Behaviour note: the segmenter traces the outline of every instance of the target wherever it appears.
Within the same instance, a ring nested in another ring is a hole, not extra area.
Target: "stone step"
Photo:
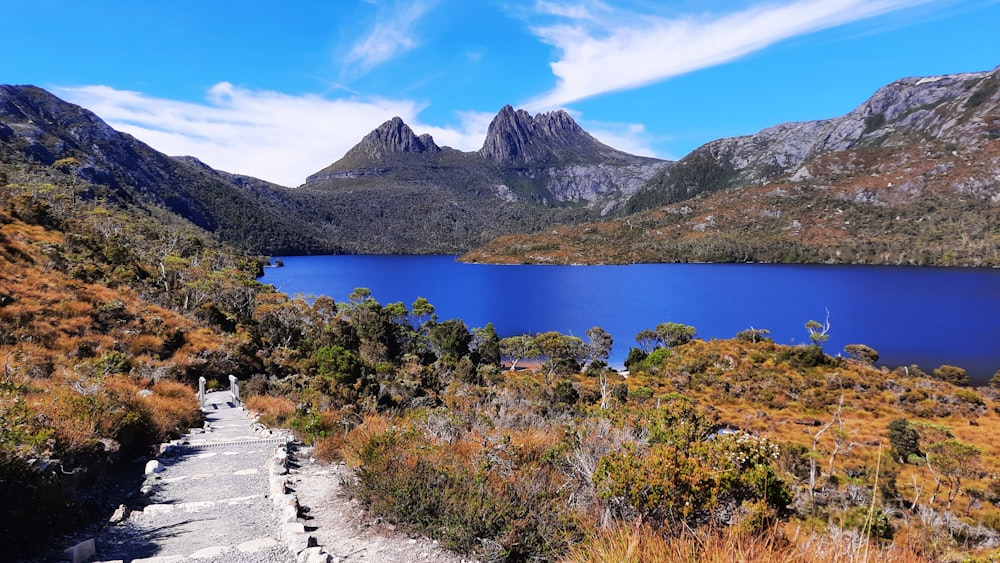
[[[282,444],[288,442],[288,437],[284,436],[263,438],[259,438],[252,436],[216,441],[207,440],[201,437],[197,439],[189,439],[187,444],[180,444],[175,447],[183,452],[185,450],[194,450],[210,448],[241,447],[250,446],[248,447],[272,446]]]
[[[198,501],[164,504],[152,504],[147,506],[141,511],[136,511],[132,513],[131,518],[139,520],[144,520],[164,514],[181,511],[188,512],[194,512],[219,508],[225,510],[227,506],[232,506],[240,504],[249,504],[255,500],[264,498],[267,495],[261,494],[242,497],[233,497],[224,499],[205,501]]]
[[[236,559],[243,561],[247,560],[246,556],[256,554],[265,555],[265,552],[274,551],[284,551],[288,548],[273,538],[257,538],[235,545],[221,545],[204,547],[185,555],[163,555],[145,558],[132,559],[131,563],[187,563],[192,562],[205,563],[212,560],[225,561]],[[94,563],[124,563],[124,559],[99,561]],[[262,558],[261,561],[266,561],[270,558]]]

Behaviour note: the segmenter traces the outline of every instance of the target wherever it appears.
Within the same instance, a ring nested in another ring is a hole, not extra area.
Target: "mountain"
[[[828,120],[783,124],[765,129],[753,135],[715,140],[700,147],[660,173],[629,202],[628,211],[634,212],[680,201],[701,193],[740,186],[757,185],[794,171],[806,161],[827,153],[844,151],[856,148],[887,146],[907,146],[925,139],[968,145],[979,133],[966,131],[976,119],[989,119],[989,105],[981,107],[996,92],[997,80],[995,71],[991,73],[970,73],[924,78],[906,78],[881,88],[868,100],[846,115]]]
[[[562,227],[534,236],[509,236],[467,255],[465,260],[495,262],[604,263],[705,261],[805,262],[1000,266],[1000,127],[1000,68],[992,71],[900,80],[878,90],[872,97],[845,116],[822,121],[782,124],[749,136],[714,140],[660,171],[628,202],[629,217],[605,223]]]
[[[309,225],[302,225],[291,212],[284,189],[258,180],[217,171],[192,158],[170,158],[129,135],[116,131],[90,111],[64,101],[44,90],[33,86],[0,86],[0,148],[7,161],[25,160],[66,171],[91,184],[83,197],[100,197],[144,206],[150,210],[164,210],[180,216],[228,241],[257,252],[330,252],[338,250],[336,245],[325,240]]]
[[[340,159],[312,175],[299,188],[287,188],[242,175],[218,171],[190,157],[169,157],[108,126],[92,113],[32,86],[0,86],[0,156],[7,162],[33,162],[70,172],[87,183],[79,197],[120,200],[182,217],[246,249],[265,254],[349,253],[460,253],[506,236],[466,259],[504,262],[773,261],[983,265],[997,263],[998,150],[1000,119],[997,101],[1000,77],[997,71],[904,79],[884,87],[849,114],[828,120],[777,125],[753,135],[711,141],[675,163],[626,154],[598,142],[563,111],[535,114],[505,106],[495,115],[480,150],[465,152],[437,144],[431,136],[418,134],[397,117],[374,129]]]
[[[460,252],[506,234],[537,231],[555,225],[593,220],[616,213],[667,162],[632,155],[607,147],[588,134],[564,111],[534,115],[505,105],[492,122],[481,150],[468,153],[436,144],[429,135],[418,135],[397,116],[375,129],[337,161],[307,178],[295,195],[312,210],[309,221],[321,222],[335,239],[355,252],[371,253],[388,252]]]
[[[601,143],[581,128],[569,114],[561,110],[531,116],[526,110],[516,110],[508,105],[503,107],[490,124],[484,144],[478,153],[487,159],[501,165],[522,165],[577,162],[583,164],[614,163],[630,163],[636,160],[634,156],[616,150]]]
[[[112,129],[96,115],[34,86],[1,86],[0,91],[0,148],[9,161],[25,160],[65,170],[101,189],[87,197],[106,197],[173,213],[246,249],[265,254],[358,253],[458,253],[505,234],[536,231],[556,224],[579,223],[615,214],[666,162],[616,151],[588,135],[565,111],[534,115],[506,106],[495,118],[482,151],[464,152],[437,145],[430,135],[418,135],[398,117],[373,130],[339,160],[311,176],[297,189],[284,188],[252,177],[215,170],[192,157],[167,157],[131,136]]]

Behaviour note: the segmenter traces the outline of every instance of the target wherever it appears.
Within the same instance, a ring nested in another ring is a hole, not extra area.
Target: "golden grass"
[[[777,528],[758,534],[748,534],[732,529],[697,531],[686,530],[681,533],[665,537],[650,526],[640,523],[626,524],[618,523],[608,528],[591,532],[583,543],[572,547],[561,563],[814,563],[926,563],[927,559],[905,545],[880,546],[872,544],[856,545],[846,540],[825,539],[817,542],[815,537],[796,543],[790,540]]]
[[[353,429],[346,435],[342,448],[344,459],[347,463],[353,467],[357,467],[361,465],[361,460],[352,452],[358,452],[372,437],[380,435],[386,432],[397,423],[396,419],[380,414],[370,414],[364,416],[362,424]]]
[[[288,420],[294,415],[296,410],[295,403],[291,400],[285,397],[278,397],[270,395],[254,395],[245,400],[246,407],[251,411],[258,413],[260,422],[267,426],[276,428],[283,427]]]

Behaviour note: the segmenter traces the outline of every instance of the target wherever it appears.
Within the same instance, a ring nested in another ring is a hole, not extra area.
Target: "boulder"
[[[159,461],[154,459],[147,462],[145,468],[144,475],[150,475],[157,474],[163,472],[165,468],[163,466]]]

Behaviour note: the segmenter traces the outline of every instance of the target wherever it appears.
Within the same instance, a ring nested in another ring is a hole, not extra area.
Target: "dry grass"
[[[794,543],[788,539],[776,528],[761,534],[745,534],[733,529],[698,531],[687,530],[679,534],[666,537],[650,526],[640,523],[616,524],[609,528],[591,532],[584,543],[573,547],[561,563],[733,563],[816,563],[926,563],[927,559],[905,546],[880,546],[864,543],[860,545],[848,538],[826,538]]]
[[[352,452],[357,452],[374,437],[383,434],[395,425],[396,420],[387,416],[378,414],[370,414],[365,416],[362,424],[353,429],[346,435],[342,448],[344,456],[346,462],[353,467],[357,467],[362,465],[361,460]]]
[[[152,389],[154,394],[144,399],[158,433],[161,439],[186,431],[190,428],[201,426],[203,418],[203,414],[199,406],[194,390],[183,384],[174,381],[164,380],[156,383]]]
[[[276,428],[285,426],[286,422],[294,415],[296,410],[294,402],[288,398],[269,395],[255,395],[246,399],[246,408],[259,414],[259,421],[267,426]]]

